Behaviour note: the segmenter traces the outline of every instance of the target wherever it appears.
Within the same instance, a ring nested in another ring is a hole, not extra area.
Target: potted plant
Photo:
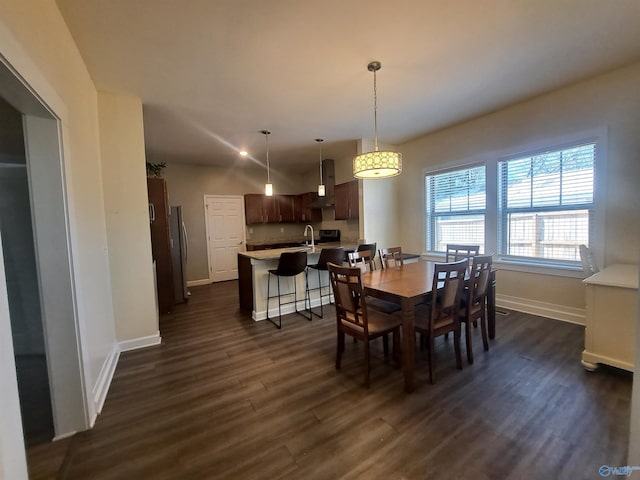
[[[162,178],[162,173],[166,166],[165,162],[158,163],[154,163],[146,162],[147,176],[151,178]]]

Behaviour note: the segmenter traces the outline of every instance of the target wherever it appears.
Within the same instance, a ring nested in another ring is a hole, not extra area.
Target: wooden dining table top
[[[385,292],[399,297],[412,298],[416,298],[429,293],[432,289],[435,262],[427,261],[420,261],[391,268],[376,270],[362,274],[362,282],[365,289],[372,289]]]

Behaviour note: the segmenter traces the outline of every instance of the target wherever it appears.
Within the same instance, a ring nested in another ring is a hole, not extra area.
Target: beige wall
[[[0,4],[0,53],[7,63],[44,102],[60,120],[73,266],[74,285],[88,418],[93,419],[99,407],[98,402],[110,380],[108,372],[115,364],[107,364],[117,350],[113,308],[122,313],[121,294],[114,304],[111,287],[127,281],[123,267],[129,260],[133,264],[150,259],[149,243],[139,242],[125,253],[117,236],[133,218],[128,215],[121,215],[115,195],[133,196],[134,210],[130,215],[146,219],[140,229],[147,225],[145,192],[144,153],[142,149],[142,129],[140,105],[124,104],[103,99],[103,125],[98,124],[98,95],[81,57],[53,0],[27,2],[20,0],[3,0]],[[125,151],[139,159],[135,181],[129,176],[121,186],[115,185],[122,165],[111,164],[102,170],[100,136],[105,138],[104,155],[114,157]],[[11,415],[11,422],[1,422],[0,436],[4,438],[10,432],[16,446],[20,446],[20,432],[11,429],[16,412],[2,409],[4,414]],[[148,324],[137,331],[139,318],[131,316],[125,337],[147,333]],[[13,389],[2,389],[2,404],[6,405],[11,398],[17,399],[17,392]],[[0,458],[20,457],[1,443]],[[121,151],[114,147],[114,137],[122,135],[128,140]],[[120,120],[132,131],[120,132],[115,118],[120,115],[132,117]],[[106,206],[108,210],[111,241],[107,237]],[[141,299],[147,297],[143,280]],[[117,271],[111,277],[110,260]],[[5,304],[6,294],[3,289],[0,300]],[[107,206],[104,197],[105,193],[111,197]],[[110,247],[117,258],[109,258]],[[134,301],[130,304],[136,309],[141,305]],[[0,314],[3,329],[6,317]]]
[[[131,340],[158,335],[158,322],[153,274],[148,210],[142,106],[141,99],[99,91],[98,98],[100,138],[110,272],[116,336],[119,341]]]
[[[637,129],[640,124],[640,96],[637,89],[640,84],[640,63],[553,92],[474,120],[405,143],[400,147],[404,157],[404,171],[400,178],[398,210],[402,232],[403,247],[417,251],[424,251],[424,169],[462,164],[474,159],[485,158],[493,152],[500,152],[587,130],[605,127],[609,130],[606,172],[606,207],[605,244],[600,247],[604,252],[605,265],[620,262],[637,263],[640,243],[640,191],[637,187],[640,176],[640,136]],[[579,279],[499,271],[497,292],[501,294],[584,309],[584,291]]]

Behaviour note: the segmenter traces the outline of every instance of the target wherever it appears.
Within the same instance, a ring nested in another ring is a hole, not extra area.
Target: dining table
[[[361,278],[365,294],[401,305],[402,329],[402,367],[404,378],[404,388],[407,393],[414,390],[415,346],[415,306],[428,300],[432,292],[434,269],[436,262],[422,260],[412,263],[406,263],[397,267],[381,269],[363,273]],[[492,269],[489,284],[487,300],[487,320],[488,334],[490,338],[495,338],[495,270]]]

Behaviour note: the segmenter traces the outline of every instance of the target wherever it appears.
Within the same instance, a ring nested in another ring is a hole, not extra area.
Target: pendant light
[[[322,145],[323,139],[317,139],[314,141],[318,142],[319,146],[320,153],[319,158],[320,178],[320,182],[318,186],[318,195],[323,198],[326,194],[325,190],[325,186],[323,183],[322,157]]]
[[[377,96],[376,73],[381,67],[381,63],[377,61],[370,62],[367,67],[374,75],[374,151],[360,154],[353,158],[353,173],[356,178],[370,179],[371,178],[384,178],[396,176],[400,174],[402,170],[402,154],[390,151],[379,151],[377,133]]]
[[[267,177],[267,182],[265,185],[265,196],[273,196],[273,185],[271,184],[270,177],[269,153],[269,148],[268,137],[271,132],[267,130],[262,130],[261,133],[265,135],[266,149],[266,155]]]

